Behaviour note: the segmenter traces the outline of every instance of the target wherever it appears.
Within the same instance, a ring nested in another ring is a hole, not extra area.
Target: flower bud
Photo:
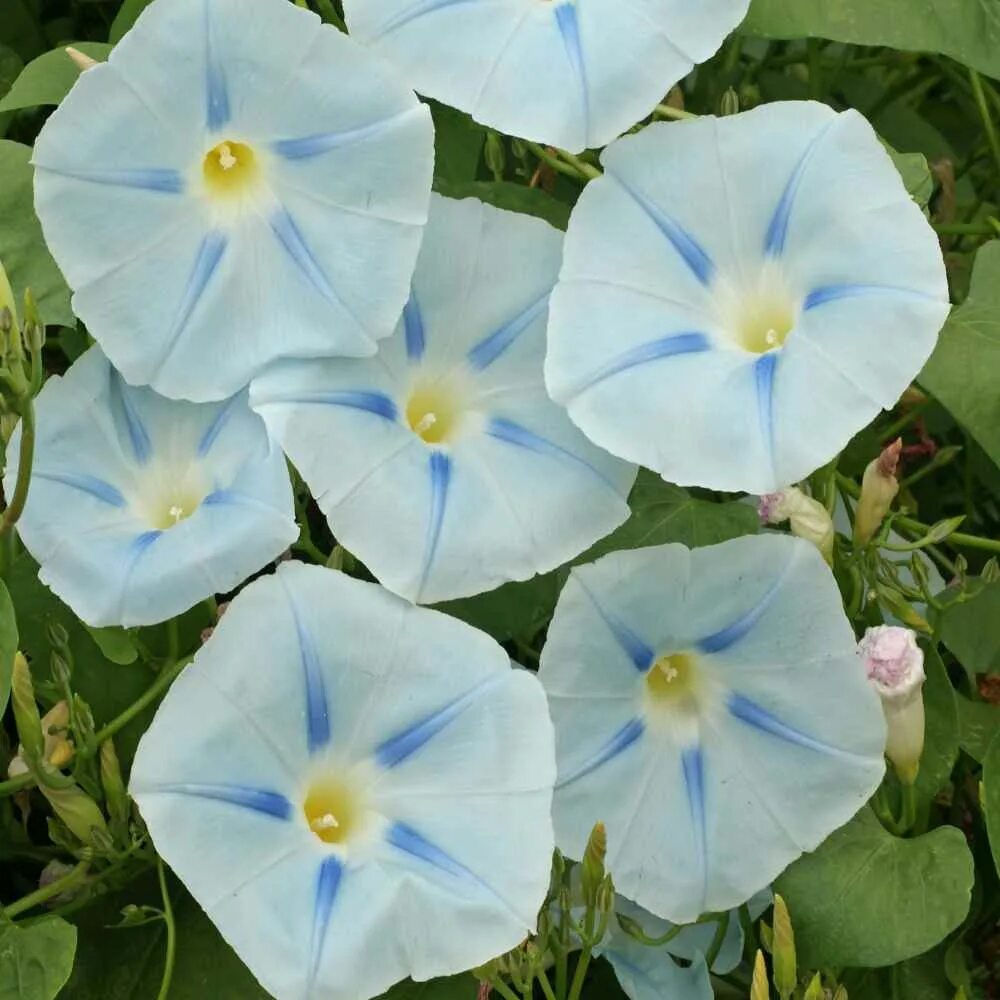
[[[18,652],[15,656],[12,675],[11,698],[18,737],[22,748],[22,755],[33,761],[40,761],[44,752],[44,737],[28,664],[22,653]]]
[[[6,310],[9,315],[5,314],[0,318],[0,324],[5,332],[17,325],[17,310],[14,295],[2,262],[0,262],[0,315]]]
[[[604,865],[607,848],[607,837],[605,825],[599,822],[594,826],[586,847],[582,864],[582,889],[584,898],[589,908],[593,909],[597,903],[597,896],[605,875],[605,869]]]
[[[789,1000],[797,986],[796,950],[791,919],[786,905],[782,897],[775,892],[774,900],[773,947],[774,963],[774,983],[782,1000]]]
[[[767,971],[764,956],[762,951],[758,949],[755,959],[751,989],[750,1000],[770,1000],[770,994]]]
[[[820,973],[815,973],[806,990],[804,995],[803,1000],[824,1000],[826,994],[823,988]]]
[[[873,460],[867,467],[863,476],[861,494],[855,517],[854,532],[854,539],[857,544],[867,544],[878,529],[888,512],[899,490],[899,483],[896,477],[900,455],[902,450],[902,439],[897,438],[894,442],[885,448],[877,459]]]
[[[67,46],[65,50],[66,55],[71,59],[81,73],[97,65],[98,61],[89,56],[72,46]]]
[[[762,523],[775,525],[789,520],[792,533],[814,545],[820,552],[828,564],[832,563],[835,532],[832,519],[823,504],[808,496],[796,487],[790,487],[778,492],[761,496],[758,511]]]
[[[735,115],[740,112],[740,98],[736,91],[731,87],[725,90],[722,96],[720,104],[720,117]]]
[[[112,740],[108,739],[100,746],[100,769],[101,781],[109,814],[114,822],[121,824],[126,823],[128,818],[128,800],[116,752]]]
[[[40,789],[55,813],[77,839],[84,843],[104,847],[110,840],[104,816],[95,802],[78,786],[57,789],[40,786]]]
[[[905,628],[885,625],[868,629],[858,646],[867,675],[880,695],[887,724],[886,755],[894,766],[901,781],[910,785],[915,781],[924,744],[925,719],[922,689],[925,678],[922,652],[916,641],[915,632]]]

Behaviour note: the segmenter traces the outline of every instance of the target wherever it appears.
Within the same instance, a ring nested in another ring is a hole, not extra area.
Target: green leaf
[[[925,652],[926,681],[923,692],[925,707],[925,744],[916,783],[916,791],[919,801],[929,802],[949,781],[959,752],[959,721],[955,693],[945,667],[938,652],[932,648]]]
[[[125,0],[111,25],[109,36],[109,42],[113,45],[118,43],[127,31],[131,29],[137,19],[152,0]]]
[[[72,326],[75,321],[70,305],[70,292],[47,248],[33,206],[33,175],[30,160],[30,147],[0,139],[0,258],[6,270],[16,297],[20,300],[26,288],[30,286],[39,305],[43,319],[48,324]]]
[[[981,673],[1000,673],[1000,630],[995,626],[1000,619],[1000,582],[983,586],[967,600],[955,601],[947,605],[937,618],[937,634],[971,677]]]
[[[398,984],[382,996],[381,1000],[474,1000],[477,994],[478,982],[470,975],[466,974],[458,976],[418,983],[407,981]]]
[[[668,483],[647,470],[641,470],[630,496],[631,518],[568,565],[525,582],[507,584],[489,593],[440,605],[441,609],[487,632],[502,642],[518,636],[529,640],[551,615],[571,565],[591,562],[612,551],[677,542],[693,547],[714,544],[742,535],[756,533],[760,525],[754,507],[738,502],[716,502],[698,499],[685,489]]]
[[[1000,77],[1000,10],[995,0],[753,0],[749,14],[741,29],[744,33],[779,39],[817,37],[857,44],[890,47],[903,50],[942,53],[994,77]]]
[[[922,208],[926,208],[933,193],[934,183],[926,157],[920,152],[906,153],[899,152],[887,144],[883,142],[899,173],[909,194]]]
[[[14,50],[0,43],[0,100],[6,95],[23,68],[23,62]],[[0,139],[5,135],[10,121],[13,117],[12,113],[0,113]]]
[[[0,1000],[53,1000],[71,975],[78,932],[73,926],[56,917],[52,917],[26,928],[11,925],[0,929]]]
[[[115,627],[95,628],[85,626],[105,657],[114,664],[126,666],[135,662],[138,657],[138,650],[133,637],[125,628]]]
[[[63,46],[36,58],[24,68],[5,97],[0,102],[0,112],[16,110],[39,106],[58,105],[68,93],[80,74],[80,70],[66,52]],[[73,47],[98,61],[105,61],[111,49],[110,44],[93,42],[73,42]]]
[[[0,718],[4,714],[10,694],[14,658],[18,648],[19,637],[14,607],[5,584],[0,580]]]
[[[1000,734],[991,741],[983,762],[982,781],[983,785],[982,802],[993,860],[998,873],[1000,875]]]
[[[467,114],[437,102],[430,102],[435,131],[435,178],[446,183],[473,181],[476,176],[487,131]]]
[[[954,1000],[954,988],[949,982],[944,970],[945,950],[941,947],[887,969],[863,970],[852,970],[852,978],[844,977],[844,981],[849,987],[849,1000],[886,1000],[891,997],[901,1000]]]
[[[961,748],[980,764],[984,759],[990,744],[1000,731],[1000,707],[984,701],[975,701],[956,693]]]
[[[550,196],[540,189],[510,182],[478,181],[455,182],[439,176],[435,181],[434,190],[444,196],[454,198],[473,197],[498,208],[542,218],[563,232],[567,227],[571,210],[570,206]]]
[[[4,17],[0,19],[0,42],[13,49],[23,59],[30,59],[46,48],[46,39],[39,20],[32,9],[34,5],[27,0],[2,0]]]
[[[968,298],[951,315],[942,332],[935,350],[919,377],[920,383],[933,394],[972,435],[996,465],[1000,466],[1000,241],[993,241],[983,246],[977,253]]]
[[[973,860],[962,831],[945,825],[917,838],[906,840],[894,837],[885,830],[867,806],[851,822],[830,836],[814,853],[803,856],[778,879],[775,889],[785,897],[794,919],[799,958],[803,967],[852,966],[878,967],[897,963],[925,952],[938,943],[964,920],[969,908],[974,875]]]

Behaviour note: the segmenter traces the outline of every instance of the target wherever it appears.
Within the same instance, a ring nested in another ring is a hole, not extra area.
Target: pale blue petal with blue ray
[[[593,823],[603,820],[609,832],[608,866],[619,892],[659,917],[686,924],[705,912],[733,908],[763,887],[801,853],[813,849],[863,805],[883,776],[884,719],[856,656],[854,638],[830,571],[812,545],[790,536],[767,533],[690,551],[677,545],[618,552],[574,571],[558,604],[542,654],[540,678],[547,690],[556,731],[560,775],[554,807],[557,843],[569,857],[580,858]],[[603,608],[609,608],[660,657],[687,654],[692,685],[675,702],[653,699],[645,675],[609,662],[605,644],[610,633]],[[630,714],[642,722],[642,737],[627,754],[615,752],[622,744],[622,720]],[[743,848],[749,835],[757,846],[751,857]]]
[[[275,574],[261,577],[237,596],[193,664],[174,683],[136,752],[130,788],[161,854],[269,993],[305,1000],[320,993],[334,1000],[372,998],[409,975],[418,981],[462,972],[514,947],[530,932],[547,889],[552,850],[551,801],[555,770],[552,727],[538,679],[512,666],[505,652],[487,636],[448,616],[415,607],[377,587],[321,567],[284,562]],[[361,804],[357,824],[342,842],[330,845],[313,834],[305,807],[313,782],[346,781]],[[319,748],[312,737],[316,713],[305,707],[318,686],[324,687],[329,708],[329,743]],[[309,636],[308,670],[299,669],[304,635]]]
[[[559,0],[551,4],[533,0],[345,0],[345,14],[351,33],[395,64],[416,90],[467,112],[480,122],[506,133],[574,151],[604,145],[650,114],[672,84],[714,53],[747,12],[747,0],[709,0],[694,8],[677,0],[653,4],[645,0]]]
[[[739,115],[656,124],[611,144],[602,155],[605,176],[588,184],[571,216],[560,281],[552,295],[546,375],[549,391],[590,438],[614,454],[641,463],[676,483],[729,491],[769,492],[801,480],[829,460],[882,409],[893,406],[929,355],[949,308],[946,276],[937,239],[869,124],[853,110],[840,113],[814,102],[776,102]],[[706,351],[669,350],[691,331],[703,334]]]

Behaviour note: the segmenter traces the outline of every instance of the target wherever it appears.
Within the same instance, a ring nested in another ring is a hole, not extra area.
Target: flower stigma
[[[205,156],[203,166],[203,174],[206,186],[211,194],[218,197],[237,197],[243,195],[257,180],[260,172],[257,157],[252,147],[244,143],[230,140],[217,143]]]
[[[669,705],[678,703],[692,695],[696,680],[697,668],[695,657],[691,654],[681,652],[664,655],[658,658],[647,673],[645,679],[647,696],[655,705]]]
[[[321,776],[312,782],[306,793],[302,807],[308,827],[319,840],[329,845],[343,845],[356,833],[361,823],[364,811],[359,795],[351,784],[332,776]]]
[[[444,380],[438,380],[431,382],[419,382],[411,393],[405,408],[406,421],[413,433],[429,444],[446,444],[455,437],[463,421],[465,410],[462,396],[454,385]]]

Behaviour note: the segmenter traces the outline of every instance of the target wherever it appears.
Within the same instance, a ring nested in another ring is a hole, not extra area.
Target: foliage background
[[[813,485],[851,496],[866,464],[896,435],[904,436],[902,509],[892,527],[931,556],[949,586],[922,614],[927,666],[928,737],[918,788],[918,822],[905,839],[887,832],[868,809],[778,881],[796,928],[800,969],[825,969],[846,986],[852,1000],[982,1000],[1000,996],[1000,575],[994,554],[1000,552],[1000,53],[1000,0],[755,0],[743,28],[666,98],[667,109],[712,113],[776,100],[810,98],[863,112],[890,146],[910,191],[925,207],[941,238],[956,308],[914,393],[860,434]],[[67,43],[102,59],[146,4],[142,0],[0,0],[0,252],[17,294],[30,284],[49,326],[45,368],[61,372],[88,345],[70,310],[68,290],[44,245],[32,207],[30,147],[47,113],[67,92],[78,72],[59,47]],[[128,1000],[157,996],[164,965],[165,922],[133,908],[121,928],[123,906],[163,906],[151,855],[147,849],[86,877],[81,896],[57,905],[58,917],[36,909],[12,926],[0,915],[0,999]],[[97,728],[111,726],[124,769],[154,708],[140,701],[152,680],[148,663],[166,654],[165,629],[89,631],[39,583],[32,560],[23,553],[8,569],[0,610],[0,712],[8,701],[10,650],[28,653],[43,697],[55,623],[64,627],[73,662],[73,690],[91,707]],[[540,216],[563,229],[585,179],[559,155],[487,131],[459,112],[435,104],[437,190]],[[735,498],[681,489],[643,473],[632,496],[633,518],[580,561],[614,549],[672,541],[700,546],[758,530],[753,509]],[[179,884],[169,885],[178,940],[171,997],[251,1000],[265,996]],[[496,636],[522,663],[535,664],[566,569],[445,607]],[[50,841],[42,800],[0,781],[0,898],[11,902],[35,890],[41,865],[67,852]],[[835,568],[857,630],[909,609],[915,597],[883,567],[888,551],[859,553],[841,538]],[[392,1000],[473,1000],[477,983],[467,976],[425,985],[402,984]],[[300,489],[301,555],[324,559],[334,545],[308,496]],[[611,1000],[622,995],[607,967],[598,963],[587,985],[587,1000]],[[181,648],[194,648],[209,619],[201,608],[181,619]],[[747,969],[717,984],[718,996],[748,996]],[[0,763],[8,760],[17,744],[9,712],[0,726]],[[317,0],[316,9],[332,22],[341,14],[332,0]]]

